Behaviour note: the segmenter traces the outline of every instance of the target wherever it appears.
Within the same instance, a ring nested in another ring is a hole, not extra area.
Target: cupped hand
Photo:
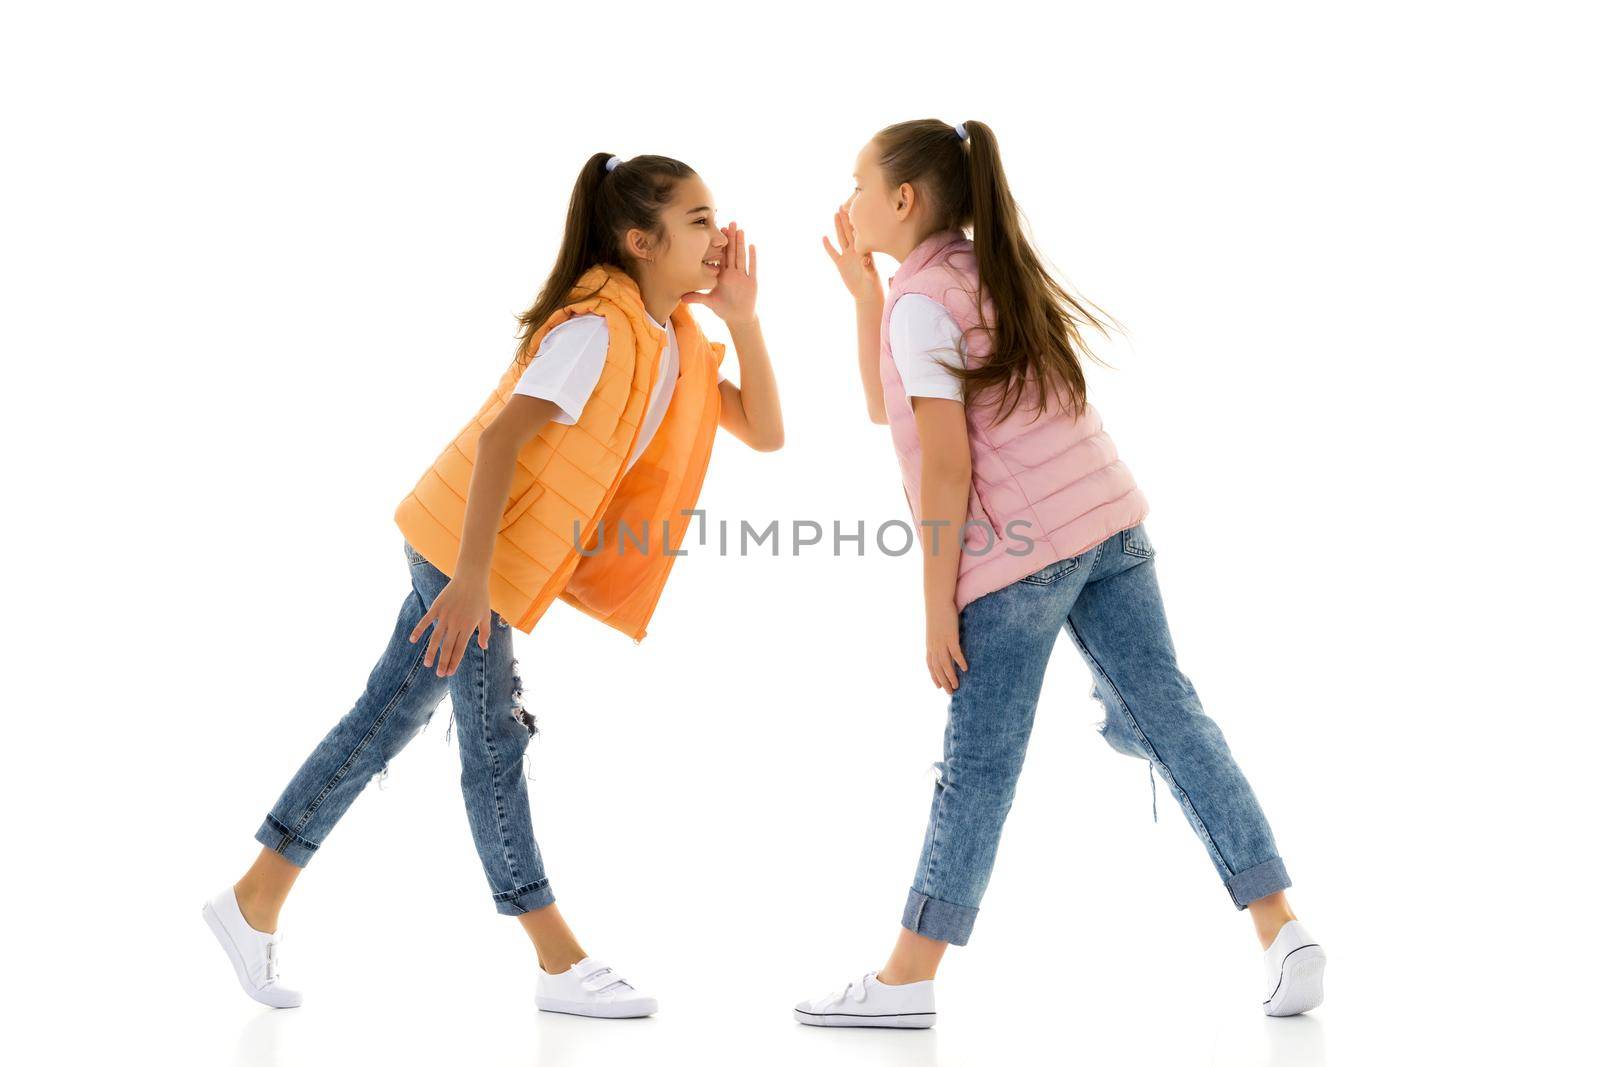
[[[757,289],[757,248],[751,243],[746,251],[745,233],[734,221],[720,229],[728,239],[722,251],[722,261],[716,282],[709,293],[691,292],[683,295],[682,302],[701,304],[709,308],[726,323],[733,324],[749,322],[754,319]]]
[[[847,210],[842,206],[835,211],[834,222],[840,248],[836,250],[824,234],[822,240],[826,251],[835,265],[846,288],[856,300],[861,301],[876,295],[881,296],[883,288],[871,253],[861,251],[856,247],[854,231]]]
[[[433,632],[423,659],[424,666],[433,666],[437,662],[436,673],[442,677],[452,675],[459,665],[468,643],[476,630],[480,648],[487,649],[492,631],[492,615],[487,581],[466,581],[453,577],[434,600],[427,612],[411,633],[409,639],[414,645],[432,624]]]

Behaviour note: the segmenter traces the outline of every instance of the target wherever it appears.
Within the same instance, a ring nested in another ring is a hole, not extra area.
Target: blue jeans
[[[461,782],[470,827],[497,912],[514,916],[554,902],[532,827],[522,761],[535,724],[523,706],[510,625],[494,612],[487,651],[472,637],[455,672],[445,679],[423,663],[432,628],[412,644],[408,637],[450,579],[405,542],[411,588],[402,604],[387,647],[371,671],[363,694],[309,755],[270,810],[254,838],[303,868],[371,778],[385,771],[389,761],[422,729],[448,690],[457,731],[462,769]]]
[[[990,874],[1023,761],[1048,660],[1060,630],[1067,630],[1094,677],[1094,693],[1106,710],[1100,733],[1115,751],[1147,760],[1164,778],[1238,908],[1291,885],[1265,816],[1215,722],[1206,715],[1192,683],[1179,669],[1157,585],[1152,547],[1142,522],[1069,559],[1060,560],[968,604],[959,615],[959,639],[968,666],[950,699],[944,750],[917,873],[904,910],[902,926],[928,937],[956,944],[967,944]]]

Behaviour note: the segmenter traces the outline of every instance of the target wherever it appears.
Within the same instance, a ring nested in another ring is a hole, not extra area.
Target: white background
[[[1593,1001],[1592,851],[1595,201],[1593,30],[1571,5],[677,5],[606,4],[554,11],[407,5],[39,5],[7,9],[3,29],[8,638],[13,664],[5,752],[7,1041],[34,1063],[148,1052],[189,1064],[507,1063],[1363,1063],[1592,1054],[1576,1015]],[[1027,766],[972,944],[948,955],[933,1032],[824,1032],[794,1024],[789,1006],[884,963],[920,845],[947,699],[926,680],[916,557],[692,553],[680,561],[642,645],[560,605],[516,645],[535,712],[533,810],[559,901],[586,947],[660,996],[656,1018],[627,1024],[548,1016],[533,1009],[535,956],[514,921],[495,913],[469,836],[443,711],[341,823],[283,911],[286,967],[306,1006],[276,1014],[244,998],[197,912],[258,850],[250,835],[299,762],[356,698],[409,587],[393,507],[488,392],[510,359],[515,321],[550,269],[573,177],[590,152],[666,153],[691,163],[760,250],[760,312],[782,390],[787,446],[758,455],[721,433],[701,501],[712,521],[892,521],[905,511],[887,430],[865,420],[855,368],[852,308],[820,246],[861,145],[883,124],[923,116],[990,122],[1038,246],[1071,284],[1128,326],[1089,368],[1092,398],[1153,507],[1147,523],[1180,659],[1264,802],[1295,883],[1290,899],[1330,954],[1326,1005],[1300,1020],[1262,1019],[1259,951],[1165,787],[1153,826],[1146,769],[1098,739],[1087,671],[1064,638],[1049,669]]]

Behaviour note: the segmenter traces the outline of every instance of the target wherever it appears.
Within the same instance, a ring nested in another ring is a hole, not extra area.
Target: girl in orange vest
[[[600,152],[585,162],[571,195],[562,245],[548,281],[526,314],[514,358],[470,422],[455,435],[395,511],[411,581],[392,634],[356,703],[313,750],[255,831],[262,850],[246,874],[204,904],[202,911],[248,996],[275,1007],[296,1006],[302,997],[278,979],[279,911],[295,880],[362,789],[425,724],[448,690],[457,723],[468,820],[498,913],[518,916],[539,957],[536,1002],[540,1009],[611,1018],[651,1014],[657,1002],[584,950],[558,911],[531,824],[522,763],[535,721],[523,705],[510,631],[529,631],[556,598],[641,641],[689,522],[719,425],[760,452],[780,448],[783,432],[776,382],[756,314],[756,250],[735,222],[718,228],[711,191],[688,165],[658,154],[622,159]],[[707,342],[686,305],[701,303],[724,320],[738,352],[742,387],[719,375],[724,345]]]

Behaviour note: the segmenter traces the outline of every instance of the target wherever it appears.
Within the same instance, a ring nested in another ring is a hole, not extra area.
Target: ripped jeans
[[[425,726],[448,690],[460,748],[461,782],[469,823],[497,912],[514,916],[554,902],[532,826],[522,761],[535,727],[533,718],[524,708],[510,625],[494,612],[488,649],[481,648],[476,634],[469,640],[455,672],[446,678],[422,663],[432,634],[431,626],[413,645],[408,638],[450,578],[404,542],[411,588],[401,605],[392,635],[357,701],[311,752],[267,814],[254,839],[299,866],[305,866],[370,779],[386,774],[389,761]]]
[[[1060,632],[1066,629],[1094,677],[1094,695],[1106,710],[1100,733],[1115,751],[1146,760],[1162,776],[1203,845],[1236,908],[1291,886],[1269,826],[1250,786],[1234,760],[1217,724],[1205,714],[1192,683],[1179,669],[1157,585],[1153,550],[1142,522],[1069,559],[1060,560],[968,604],[959,615],[959,639],[968,666],[950,698],[944,748],[920,860],[901,920],[905,928],[940,941],[966,945],[987,885],[1023,762],[1049,656]]]

